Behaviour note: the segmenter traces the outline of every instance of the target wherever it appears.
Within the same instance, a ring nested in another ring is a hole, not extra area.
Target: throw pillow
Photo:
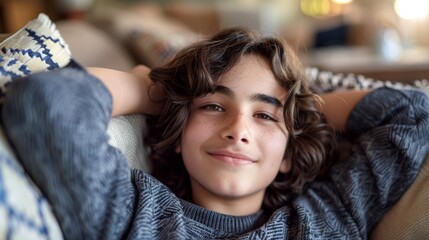
[[[309,67],[305,69],[306,74],[310,81],[312,90],[317,93],[324,93],[333,91],[344,90],[352,90],[373,89],[385,86],[399,89],[408,88],[419,88],[427,91],[429,84],[428,80],[414,80],[413,84],[406,84],[398,82],[384,81],[374,79],[365,77],[366,76],[351,74],[353,73],[335,73],[327,71],[322,71],[316,68]]]
[[[144,115],[140,114],[129,115],[119,116],[112,118],[109,123],[107,132],[110,138],[109,144],[115,147],[121,151],[126,157],[131,168],[139,169],[146,172],[150,172],[151,168],[150,162],[147,155],[149,151],[149,146],[144,143],[144,138],[147,134],[147,130],[146,119]]]
[[[0,43],[0,100],[4,96],[8,84],[15,79],[38,72],[57,69],[63,67],[69,63],[71,58],[71,54],[67,45],[61,37],[55,26],[45,14],[40,14],[37,19],[31,21],[25,26],[4,41]]]
[[[146,12],[128,9],[123,10],[112,10],[105,14],[100,14],[93,19],[94,22],[102,27],[108,25],[112,35],[129,46],[134,55],[139,62],[150,67],[155,67],[162,66],[174,57],[176,53],[185,47],[202,38],[197,34],[179,22],[162,15],[158,12],[150,14]]]
[[[63,239],[62,233],[49,204],[37,187],[28,176],[17,160],[12,151],[1,128],[0,129],[0,224],[0,239]]]
[[[6,92],[7,88],[11,81],[37,72],[54,70],[65,66],[72,63],[71,54],[68,46],[63,39],[56,27],[46,15],[41,13],[38,17],[19,30],[7,39],[0,43],[0,101]],[[143,117],[119,117],[111,120],[110,126],[117,126],[115,127],[109,127],[108,133],[111,137],[111,145],[118,148],[125,154],[131,167],[148,171],[149,167],[144,152],[141,133],[145,127]],[[139,136],[131,138],[130,131],[139,131]],[[82,23],[77,23],[72,26],[84,26],[86,32],[88,26]],[[120,134],[124,132],[129,134],[123,134],[121,139]],[[137,148],[136,144],[141,145]]]
[[[100,29],[91,24],[87,21],[79,20],[66,19],[56,22],[57,29],[61,34],[63,38],[67,43],[73,55],[73,59],[83,66],[92,67],[102,67],[125,71],[128,71],[136,65],[134,59],[124,47],[108,34]]]

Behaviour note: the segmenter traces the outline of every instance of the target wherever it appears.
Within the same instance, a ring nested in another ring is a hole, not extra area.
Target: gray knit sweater
[[[255,215],[242,217],[228,216],[207,210],[177,198],[169,189],[145,172],[129,169],[125,157],[116,149],[109,146],[106,131],[110,116],[112,103],[110,94],[101,82],[81,70],[64,69],[54,72],[38,74],[11,83],[2,111],[2,120],[8,136],[13,144],[25,169],[50,202],[66,239],[193,239],[235,238],[252,239],[366,239],[370,231],[383,215],[400,197],[413,181],[428,150],[429,141],[429,101],[426,95],[418,91],[383,88],[373,91],[360,102],[349,118],[347,129],[356,142],[349,158],[333,167],[328,180],[312,183],[306,191],[289,205],[280,208],[271,215],[261,212]]]

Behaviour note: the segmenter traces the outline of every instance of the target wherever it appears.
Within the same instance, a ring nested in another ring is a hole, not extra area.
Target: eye
[[[261,113],[253,115],[257,118],[259,118],[265,120],[276,122],[277,122],[277,120],[269,115],[268,114]]]
[[[224,109],[218,105],[214,104],[208,104],[203,106],[202,105],[201,109],[210,111],[223,112],[224,112]]]

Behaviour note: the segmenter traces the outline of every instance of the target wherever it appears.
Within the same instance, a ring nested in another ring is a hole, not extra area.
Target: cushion
[[[411,84],[407,84],[399,82],[384,81],[368,78],[362,75],[358,75],[351,73],[335,73],[327,71],[321,71],[319,68],[309,67],[305,69],[307,77],[309,78],[311,85],[313,91],[317,93],[323,93],[341,90],[350,90],[373,89],[385,86],[399,89],[408,88],[420,88],[427,92],[429,87],[429,83],[427,79],[420,80],[416,80]]]
[[[0,239],[63,239],[62,233],[49,204],[38,188],[32,181],[21,166],[9,145],[1,127],[0,128],[0,235]],[[127,157],[130,167],[140,169],[146,171],[150,170],[143,141],[143,137],[146,132],[145,117],[137,114],[135,115],[119,116],[111,119],[108,126],[108,134],[111,138],[109,143],[113,146],[117,148]]]
[[[9,145],[1,127],[0,128],[0,239],[63,239],[62,233],[49,204],[38,188],[32,181],[18,162]],[[64,66],[69,63],[71,59],[70,52],[53,23],[42,13],[38,18],[28,24],[16,33],[0,43],[1,48],[0,57],[0,85],[3,95],[7,90],[8,84],[15,79],[37,72],[53,70]],[[112,119],[109,125],[108,133],[111,137],[111,144],[116,145],[128,158],[134,160],[129,164],[134,168],[149,170],[144,160],[143,141],[142,134],[144,130],[144,116],[131,116],[122,116]],[[126,137],[130,135],[134,137]]]
[[[429,155],[428,155],[416,179],[408,190],[394,206],[391,210],[387,212],[371,234],[370,239],[377,240],[397,240],[401,239],[405,240],[412,239],[428,239],[429,233],[429,213],[428,209],[429,191]]]
[[[40,14],[37,19],[31,21],[21,29],[5,40],[0,43],[0,101],[5,93],[8,84],[13,80],[33,73],[61,68],[69,63],[71,58],[71,54],[67,44],[63,40],[60,35],[55,26],[45,14]]]
[[[151,67],[161,66],[173,58],[176,53],[184,47],[198,40],[202,37],[179,22],[168,18],[158,12],[149,14],[141,9],[141,7],[134,10],[111,10],[104,14],[98,14],[93,20],[98,25],[104,26],[109,26],[109,30],[112,35],[120,41],[128,45],[136,58],[141,63]]]
[[[0,130],[0,239],[63,239],[62,233],[49,205],[46,200],[18,162],[9,145],[1,128]],[[55,26],[46,15],[40,14],[38,18],[32,21],[8,38],[0,43],[0,100],[5,93],[10,82],[16,79],[36,72],[53,70],[64,66],[70,62],[70,52],[67,45],[62,39]]]
[[[49,204],[40,191],[25,172],[14,155],[6,139],[2,129],[0,127],[0,224],[0,239],[63,239],[62,233]]]
[[[131,168],[136,168],[150,173],[151,168],[150,163],[147,156],[148,151],[148,147],[144,143],[144,137],[147,133],[146,118],[141,114],[132,114],[134,115],[119,116],[112,118],[109,123],[107,132],[110,137],[109,145],[110,144],[120,150],[126,157]]]
[[[74,60],[87,67],[102,67],[126,71],[130,70],[135,64],[134,59],[123,46],[108,34],[91,24],[81,20],[62,20],[56,23],[57,27],[63,38],[69,46]]]
[[[25,26],[7,39],[0,43],[1,50],[0,55],[0,91],[0,98],[6,93],[8,84],[15,79],[37,72],[53,70],[63,67],[67,64],[72,62],[71,57],[71,53],[68,46],[58,31],[56,25],[44,14],[40,14],[38,18],[30,22]],[[129,116],[122,116],[112,119],[109,125],[111,139],[110,143],[117,146],[131,161],[129,162],[131,167],[148,171],[149,167],[146,163],[143,145],[144,117],[140,115]],[[78,21],[71,21],[60,24],[65,33],[79,34],[79,37],[86,36],[83,42],[88,43],[91,38],[91,32],[95,29],[88,24]],[[93,39],[95,45],[101,44],[101,49],[96,49],[90,44],[82,44],[86,46],[83,50],[87,52],[95,51],[104,52],[103,48],[111,50],[112,46],[108,44],[103,45],[104,35],[95,33]],[[117,54],[119,58],[113,60],[113,62],[120,60],[120,54],[113,51],[113,54]],[[101,59],[108,57],[96,55]],[[84,63],[90,64],[90,60]],[[140,136],[138,138],[134,137],[136,135]],[[114,59],[114,55],[110,56]]]
[[[157,67],[162,66],[169,62],[175,56],[178,51],[196,41],[199,38],[195,35],[184,32],[170,32],[161,30],[151,30],[149,31],[141,29],[135,29],[129,36],[128,41],[134,52],[136,56],[141,62],[150,67]]]
[[[211,35],[219,31],[223,25],[224,28],[229,19],[223,18],[229,16],[226,14],[222,14],[227,10],[220,4],[209,4],[198,2],[199,3],[194,2],[176,1],[169,4],[164,5],[164,11],[167,16],[174,19],[179,21],[189,27],[195,32],[200,33],[206,35]],[[242,9],[241,9],[241,11],[247,11]]]

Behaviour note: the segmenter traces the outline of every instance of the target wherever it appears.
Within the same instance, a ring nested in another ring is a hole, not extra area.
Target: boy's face
[[[254,213],[260,210],[266,188],[272,182],[279,171],[286,173],[290,167],[290,162],[283,159],[287,142],[288,133],[285,127],[283,112],[283,103],[286,97],[286,91],[277,82],[266,59],[255,55],[245,55],[232,69],[220,78],[220,86],[215,93],[205,95],[194,100],[191,113],[181,136],[181,144],[178,148],[182,154],[183,160],[190,177],[194,203],[214,211],[232,215],[246,215]]]

